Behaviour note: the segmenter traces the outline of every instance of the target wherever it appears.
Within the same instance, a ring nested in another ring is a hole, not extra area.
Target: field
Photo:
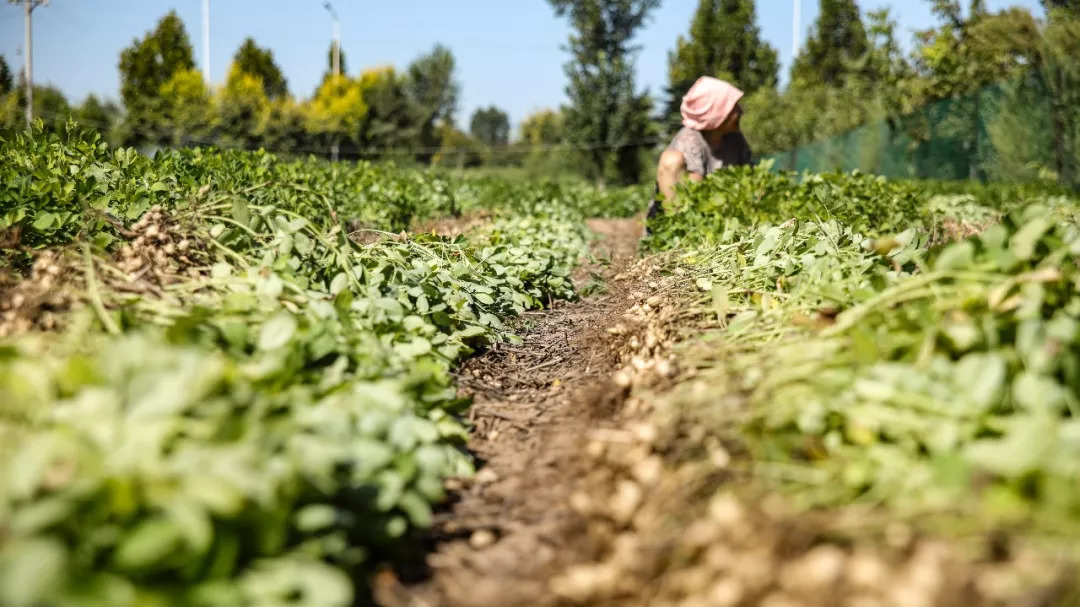
[[[889,181],[861,174],[783,175],[761,168],[730,170],[688,187],[639,243],[648,188],[607,189],[403,169],[382,165],[282,159],[262,152],[177,150],[146,157],[71,131],[67,136],[18,134],[0,146],[0,605],[476,605],[1075,605],[1076,543],[1080,530],[1080,290],[1078,200],[1055,187]]]

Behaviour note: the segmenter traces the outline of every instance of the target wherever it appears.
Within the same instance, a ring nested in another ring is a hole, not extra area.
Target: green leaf
[[[209,549],[213,539],[213,528],[211,519],[205,509],[198,504],[188,501],[174,501],[166,507],[167,516],[179,530],[186,544],[196,553],[200,554]]]
[[[314,504],[303,507],[299,510],[295,516],[297,528],[304,533],[314,533],[332,527],[335,523],[337,519],[337,513],[333,507],[325,504]]]
[[[237,197],[233,197],[231,206],[232,218],[238,223],[245,226],[249,226],[251,222],[250,214],[248,210],[248,205],[246,200],[238,196]]]
[[[58,216],[52,213],[47,212],[37,213],[35,220],[32,225],[35,230],[42,231],[52,227],[58,222]]]
[[[1023,371],[1016,376],[1013,385],[1013,397],[1019,406],[1029,412],[1036,413],[1057,414],[1065,408],[1066,393],[1064,387],[1052,378],[1027,371]]]
[[[457,333],[458,337],[463,338],[477,337],[486,334],[487,330],[481,326],[471,325],[464,328]]]
[[[398,506],[408,517],[413,526],[420,528],[426,528],[430,526],[432,518],[432,512],[430,507],[426,500],[420,495],[410,490],[403,493],[399,502]]]
[[[395,344],[394,349],[401,355],[407,358],[416,358],[432,352],[432,345],[429,340],[423,337],[417,336],[407,342]]]
[[[973,243],[969,241],[961,241],[952,244],[944,248],[936,261],[934,268],[940,271],[946,270],[963,269],[971,266],[974,259],[975,247]]]
[[[346,274],[342,272],[335,275],[331,282],[329,289],[329,293],[335,296],[348,286],[348,278]]]
[[[976,441],[967,448],[965,455],[968,461],[989,471],[1008,477],[1017,477],[1036,468],[1049,457],[1056,447],[1055,442],[1048,439],[1057,435],[1055,422],[1051,418],[1040,415],[1026,415],[1012,418],[1007,425],[1005,436],[999,439],[984,439]]]
[[[289,343],[297,329],[297,323],[294,317],[290,314],[286,312],[279,312],[272,317],[263,325],[259,335],[258,346],[260,350],[273,350],[281,347]]]
[[[114,563],[120,570],[133,571],[150,569],[167,559],[179,545],[182,535],[179,528],[170,520],[159,516],[141,522],[121,541],[114,555]]]
[[[1027,223],[1011,237],[1009,243],[1011,252],[1020,260],[1029,260],[1034,255],[1036,247],[1040,239],[1052,226],[1050,219],[1044,216],[1040,216],[1033,219]]]
[[[989,410],[1000,402],[1004,389],[1007,376],[1007,366],[1003,357],[997,352],[978,352],[967,355],[956,364],[954,376],[957,386],[964,390],[973,403],[985,410]]]
[[[401,303],[395,299],[383,297],[377,299],[375,303],[377,307],[385,312],[392,317],[399,318],[404,315],[404,309]]]
[[[221,279],[229,277],[231,274],[233,269],[230,264],[223,262],[216,262],[211,268],[211,276],[216,279]]]
[[[502,329],[503,325],[497,316],[487,313],[481,313],[479,316],[479,322],[484,325],[492,327],[496,329]]]
[[[67,565],[67,554],[62,544],[55,540],[43,537],[24,540],[8,540],[0,554],[0,604],[15,607],[33,607],[39,605],[57,604],[56,596],[63,587],[64,576]]]

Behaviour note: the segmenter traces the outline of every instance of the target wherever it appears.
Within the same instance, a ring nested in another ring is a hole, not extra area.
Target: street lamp
[[[341,43],[340,24],[338,16],[331,4],[327,1],[323,5],[325,9],[329,12],[333,20],[333,48],[332,71],[335,76],[340,76],[341,72],[340,47]]]

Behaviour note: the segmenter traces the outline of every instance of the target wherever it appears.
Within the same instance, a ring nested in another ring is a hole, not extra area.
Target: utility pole
[[[210,72],[211,68],[210,57],[210,0],[203,0],[202,9],[202,24],[203,68],[204,78],[208,85],[211,81],[211,76]]]
[[[25,46],[24,53],[25,57],[26,99],[25,115],[28,127],[32,124],[33,118],[33,103],[32,40],[32,12],[38,6],[43,5],[47,5],[48,0],[21,0],[24,6],[25,16]]]

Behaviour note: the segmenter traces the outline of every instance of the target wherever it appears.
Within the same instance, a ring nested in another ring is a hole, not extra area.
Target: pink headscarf
[[[730,83],[712,77],[704,76],[698,79],[683,98],[681,106],[682,122],[685,127],[700,131],[707,131],[716,129],[724,123],[744,93]]]

